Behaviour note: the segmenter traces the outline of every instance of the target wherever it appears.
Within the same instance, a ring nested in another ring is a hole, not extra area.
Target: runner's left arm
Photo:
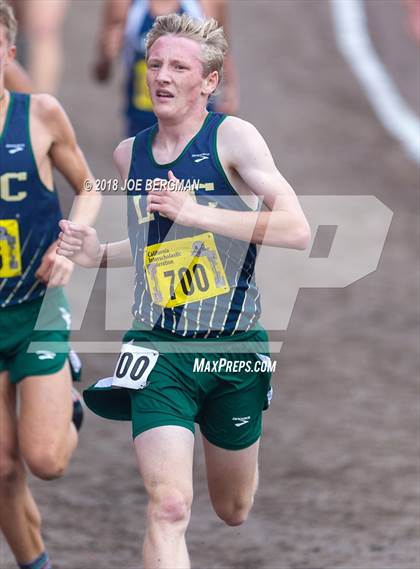
[[[148,192],[148,211],[162,213],[179,224],[198,228],[227,236],[232,238],[265,245],[297,249],[306,249],[310,240],[310,229],[295,193],[277,169],[266,143],[255,127],[249,123],[235,117],[228,117],[219,128],[218,139],[218,153],[224,169],[239,182],[261,198],[268,211],[236,211],[219,208],[213,208],[197,204],[187,192],[162,190]],[[175,181],[175,177],[170,171],[169,178]]]

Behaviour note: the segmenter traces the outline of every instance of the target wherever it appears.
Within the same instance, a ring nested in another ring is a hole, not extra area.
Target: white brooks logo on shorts
[[[42,360],[53,359],[55,358],[57,354],[53,352],[44,350],[39,350],[35,352],[37,353],[38,359]]]
[[[6,144],[6,148],[8,149],[8,153],[10,154],[14,154],[18,152],[23,151],[25,148],[25,143],[17,143],[15,144]]]
[[[235,421],[239,421],[235,423],[234,422],[235,427],[239,427],[244,425],[248,423],[250,421],[251,417],[249,416],[245,417],[233,417],[232,420]]]
[[[193,158],[195,163],[198,163],[204,160],[209,159],[210,155],[209,153],[203,153],[199,154],[193,154],[192,157]]]

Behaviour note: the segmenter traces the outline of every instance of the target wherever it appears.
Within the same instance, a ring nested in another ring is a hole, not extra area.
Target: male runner
[[[109,79],[114,61],[122,49],[125,66],[125,100],[126,136],[135,136],[139,131],[156,123],[156,117],[153,112],[153,107],[146,81],[146,37],[157,17],[175,12],[187,14],[194,18],[201,19],[213,17],[222,25],[225,33],[228,27],[228,8],[226,0],[105,0],[103,20],[99,36],[95,74],[96,80],[105,81]],[[225,61],[225,78],[222,91],[214,105],[217,110],[229,114],[236,114],[238,107],[238,84],[236,70],[231,55],[227,54]]]
[[[260,371],[260,363],[268,359],[267,334],[257,322],[260,312],[259,293],[253,276],[257,244],[303,249],[309,243],[309,227],[293,191],[276,168],[264,140],[252,125],[238,118],[207,112],[206,104],[221,78],[227,45],[221,29],[214,20],[200,22],[185,15],[172,14],[157,19],[147,39],[147,80],[158,124],[119,144],[114,157],[123,180],[142,182],[128,195],[128,240],[101,246],[93,228],[63,220],[58,252],[84,266],[97,266],[105,256],[108,266],[122,265],[135,259],[136,277],[133,329],[125,335],[123,349],[113,377],[102,380],[85,392],[85,401],[97,414],[116,419],[131,419],[135,449],[140,470],[149,498],[144,553],[144,569],[185,569],[190,567],[185,538],[192,498],[192,468],[195,422],[199,423],[203,437],[211,502],[218,516],[232,527],[245,521],[252,505],[258,478],[257,461],[263,409],[267,407],[271,373]],[[255,211],[244,202],[258,196],[269,211]],[[170,191],[177,183],[185,188],[192,191]],[[229,364],[221,369],[221,356]]]
[[[52,175],[53,165],[62,173],[77,194],[83,195],[83,181],[92,177],[68,119],[58,102],[50,95],[30,95],[6,91],[4,81],[5,71],[15,55],[16,22],[10,6],[1,0],[0,5],[0,504],[0,527],[20,567],[27,569],[51,568],[41,535],[41,517],[26,482],[25,465],[38,477],[47,480],[61,476],[77,444],[77,433],[72,417],[71,377],[66,350],[56,353],[48,342],[59,342],[66,347],[70,326],[68,306],[61,287],[68,283],[73,267],[72,261],[56,255],[58,224],[61,215]],[[73,219],[83,223],[94,223],[101,197],[94,191],[79,200]],[[40,342],[41,348],[32,353],[27,350],[31,342]],[[34,330],[39,312],[42,317],[41,329]],[[16,407],[19,394],[19,416]],[[47,284],[51,289],[46,296]]]

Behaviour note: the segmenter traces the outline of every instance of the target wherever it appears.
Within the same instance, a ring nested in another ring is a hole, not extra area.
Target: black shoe
[[[81,427],[83,422],[84,412],[83,407],[82,398],[79,392],[73,387],[72,390],[73,412],[72,419],[77,431],[79,431]]]

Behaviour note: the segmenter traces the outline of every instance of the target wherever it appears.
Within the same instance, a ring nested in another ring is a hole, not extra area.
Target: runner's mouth
[[[171,92],[164,90],[163,90],[160,89],[156,91],[156,96],[159,98],[174,98],[174,96]]]

